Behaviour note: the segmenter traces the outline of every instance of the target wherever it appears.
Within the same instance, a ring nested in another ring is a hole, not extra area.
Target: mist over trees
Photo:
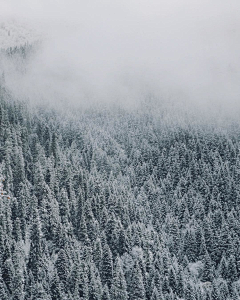
[[[60,111],[47,109],[41,105],[32,107],[29,102],[16,99],[6,87],[2,76],[0,88],[0,280],[0,298],[4,300],[14,299],[71,300],[130,300],[217,299],[221,300],[240,299],[240,226],[239,222],[240,180],[240,146],[239,123],[230,123],[223,131],[212,124],[170,124],[156,117],[149,108],[147,100],[140,110],[127,110],[121,107],[91,107],[74,111]],[[25,54],[26,47],[8,50],[8,55]]]

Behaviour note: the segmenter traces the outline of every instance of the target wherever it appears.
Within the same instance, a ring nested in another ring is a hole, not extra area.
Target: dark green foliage
[[[137,300],[144,300],[145,298],[145,294],[146,294],[143,282],[143,278],[142,275],[138,262],[136,262],[132,270],[131,280],[130,284],[129,293],[130,299]]]
[[[31,270],[35,280],[39,280],[41,275],[40,276],[41,269],[43,266],[43,251],[41,241],[41,235],[40,222],[38,216],[36,216],[36,218],[33,222],[32,228],[31,231],[31,239],[29,255],[28,266],[29,270]]]
[[[202,272],[201,280],[204,282],[211,282],[213,279],[213,264],[209,255],[207,254],[206,254],[203,260],[203,264],[204,264]]]
[[[156,300],[160,299],[159,296],[158,289],[157,291],[156,287],[154,287],[153,292],[151,296],[150,300]]]
[[[187,300],[195,300],[196,298],[194,288],[189,284],[187,284],[187,285],[184,292],[184,299]]]
[[[169,278],[168,276],[169,281],[169,285],[170,287],[173,291],[174,292],[178,291],[177,290],[177,284],[175,272],[173,268],[171,266],[169,273]]]
[[[5,178],[0,187],[0,299],[89,300],[105,300],[220,299],[235,299],[239,298],[240,254],[240,208],[240,139],[238,122],[231,127],[226,125],[225,132],[209,125],[168,126],[150,111],[127,111],[116,107],[111,109],[95,108],[63,112],[36,107],[30,112],[28,104],[16,101],[3,85],[5,80],[0,79],[0,174]],[[7,55],[27,55],[25,50],[13,49]]]
[[[109,288],[111,287],[113,275],[113,265],[112,254],[108,244],[104,244],[103,247],[102,263],[101,268],[101,275],[103,284],[107,284]]]
[[[57,274],[55,273],[53,278],[51,282],[50,291],[52,299],[53,300],[59,300],[63,299],[63,287],[61,283]]]
[[[124,275],[121,265],[121,262],[119,257],[117,257],[115,265],[114,273],[112,282],[111,291],[111,295],[112,299],[121,300],[127,300],[128,298],[127,290],[127,286]]]
[[[8,300],[9,298],[9,292],[5,283],[3,280],[2,275],[0,270],[0,299],[4,300]]]
[[[7,259],[7,260],[3,262],[2,267],[2,277],[7,287],[9,292],[12,293],[13,291],[13,282],[12,280],[14,276],[15,271],[14,268],[13,264],[11,259]]]
[[[107,284],[106,286],[105,284],[101,298],[101,300],[110,300],[111,299],[110,296],[108,288]]]
[[[227,280],[231,282],[237,281],[238,277],[237,275],[237,271],[235,257],[232,255],[231,255],[228,262],[227,273]]]
[[[58,276],[61,281],[64,285],[66,285],[69,271],[69,264],[67,256],[64,250],[62,249],[61,249],[58,255],[58,257],[55,264]]]

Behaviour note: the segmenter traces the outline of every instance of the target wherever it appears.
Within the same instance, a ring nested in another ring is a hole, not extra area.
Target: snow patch
[[[202,261],[198,261],[194,263],[189,263],[189,266],[188,267],[190,272],[194,277],[198,277],[199,275],[199,271],[203,268],[203,264]]]

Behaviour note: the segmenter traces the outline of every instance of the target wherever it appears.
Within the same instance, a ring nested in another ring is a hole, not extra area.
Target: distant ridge
[[[19,46],[26,44],[30,44],[37,41],[41,39],[41,35],[26,22],[25,21],[21,21],[14,19],[10,19],[2,18],[0,15],[0,48],[4,49],[12,47]]]

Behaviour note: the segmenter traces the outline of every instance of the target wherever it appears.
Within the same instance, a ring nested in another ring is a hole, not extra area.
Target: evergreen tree
[[[211,259],[209,255],[207,253],[204,258],[204,265],[202,273],[201,280],[204,282],[210,281],[211,282],[213,278],[213,267]]]
[[[111,287],[113,275],[113,265],[112,254],[110,249],[107,243],[106,242],[103,246],[102,266],[101,274],[102,282],[104,285],[107,284],[109,288]]]
[[[69,201],[68,196],[66,190],[62,188],[60,192],[59,199],[59,211],[61,218],[62,216],[63,223],[66,223],[68,220],[70,216],[69,213]]]
[[[63,298],[63,286],[61,284],[58,276],[57,273],[55,273],[53,279],[52,278],[50,289],[52,300],[62,300]]]
[[[145,290],[143,282],[143,278],[141,272],[138,262],[136,261],[134,266],[132,270],[132,273],[131,280],[129,288],[129,295],[130,299],[135,300],[144,300],[145,298]]]
[[[169,282],[169,284],[170,288],[174,291],[172,292],[176,292],[177,288],[177,284],[175,272],[173,268],[174,267],[171,267],[169,273],[169,278],[168,276]]]
[[[86,223],[85,218],[84,212],[83,211],[80,223],[80,226],[78,232],[78,237],[81,242],[86,246],[88,246],[90,243],[88,235]]]
[[[184,293],[184,282],[182,269],[181,271],[180,269],[177,275],[177,288],[176,292],[179,297],[182,298]]]
[[[219,129],[213,121],[210,126],[196,122],[183,124],[166,124],[165,110],[161,108],[161,123],[155,115],[155,105],[150,98],[140,105],[138,110],[127,111],[122,108],[93,107],[77,109],[72,113],[70,108],[63,111],[46,109],[43,105],[29,109],[29,104],[15,99],[4,82],[0,82],[0,172],[6,180],[0,179],[0,299],[25,300],[47,300],[60,299],[64,300],[157,299],[235,300],[239,298],[240,254],[239,231],[240,199],[240,150],[239,121],[225,122]],[[5,56],[23,67],[28,52],[32,46],[27,45],[0,51],[0,60]]]
[[[35,280],[39,280],[41,275],[40,274],[42,266],[43,261],[42,258],[43,254],[41,240],[41,233],[39,217],[37,215],[36,218],[33,222],[31,233],[31,239],[29,257],[28,263],[28,267],[31,271],[33,275]]]
[[[231,282],[233,282],[237,280],[238,279],[237,275],[237,271],[236,266],[235,258],[232,254],[229,259],[227,270],[227,279]]]
[[[59,278],[63,284],[65,286],[66,286],[68,274],[69,273],[68,264],[68,259],[66,254],[64,250],[62,248],[59,252],[58,257],[55,264],[56,266],[57,273]]]
[[[195,292],[193,288],[190,284],[188,284],[185,289],[184,294],[185,295],[184,298],[186,300],[194,300],[196,299],[195,294]]]
[[[24,298],[24,278],[22,273],[18,268],[15,273],[15,275],[13,279],[13,297],[14,300],[23,300]]]
[[[220,263],[218,268],[218,272],[221,277],[225,280],[227,279],[228,273],[228,269],[227,262],[224,255],[223,255]]]
[[[114,272],[113,276],[113,280],[111,288],[111,296],[113,299],[120,300],[128,300],[127,287],[125,279],[121,265],[121,261],[119,257],[117,257],[115,264]]]
[[[95,264],[99,271],[101,270],[102,259],[103,253],[101,241],[99,238],[95,241],[93,253],[93,257]]]
[[[10,294],[12,294],[13,290],[13,279],[15,272],[13,264],[11,258],[10,258],[5,261],[4,262],[2,266],[2,277],[7,287]]]
[[[101,300],[102,291],[102,287],[100,279],[100,276],[98,272],[97,273],[94,266],[91,266],[90,269],[90,276],[91,278],[89,286],[89,300]]]
[[[9,295],[7,287],[4,281],[3,280],[2,275],[0,270],[0,299],[4,300],[8,300],[9,299]]]
[[[110,296],[107,284],[106,284],[103,289],[103,294],[102,292],[101,300],[110,300],[111,299]]]
[[[154,287],[152,295],[150,299],[151,300],[156,300],[160,299],[160,297],[157,289],[155,288],[157,287]]]
[[[216,282],[214,281],[212,286],[211,295],[212,300],[216,300],[220,299],[219,289]]]

